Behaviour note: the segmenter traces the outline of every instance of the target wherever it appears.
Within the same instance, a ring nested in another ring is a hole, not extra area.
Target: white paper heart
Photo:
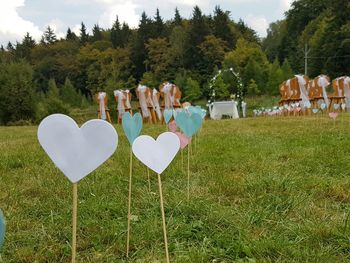
[[[116,131],[110,123],[102,120],[91,120],[85,123],[79,128],[75,121],[71,118],[62,114],[54,114],[45,118],[40,124],[38,130],[38,138],[41,145],[51,159],[55,164],[72,183],[76,183],[93,171],[109,158],[116,150],[118,143],[118,136]]]
[[[136,138],[132,146],[132,150],[134,154],[141,162],[152,170],[159,174],[161,174],[169,165],[176,155],[180,148],[180,141],[177,135],[171,132],[165,132],[158,136],[157,140],[155,140],[151,137],[147,135],[143,135]]]

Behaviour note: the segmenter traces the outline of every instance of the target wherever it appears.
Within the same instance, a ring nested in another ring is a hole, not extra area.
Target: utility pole
[[[304,56],[305,60],[304,64],[305,70],[304,74],[307,75],[308,73],[308,54],[310,53],[311,49],[308,49],[308,45],[306,42],[304,50]]]

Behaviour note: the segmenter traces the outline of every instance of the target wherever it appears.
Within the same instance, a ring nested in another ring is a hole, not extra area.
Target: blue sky
[[[181,15],[187,18],[191,16],[192,10],[194,5],[198,5],[204,13],[208,14],[212,13],[217,4],[223,9],[231,12],[231,18],[235,20],[241,18],[250,26],[257,31],[259,36],[264,37],[269,23],[273,22],[284,17],[284,13],[290,6],[291,0],[167,0],[155,0],[151,1],[139,0],[62,0],[58,1],[38,0],[0,0],[0,44],[6,45],[8,41],[21,41],[25,33],[28,32],[38,41],[45,29],[49,24],[60,38],[64,36],[68,27],[78,33],[81,21],[84,21],[88,29],[91,30],[92,26],[97,23],[104,28],[110,27],[118,14],[120,20],[126,22],[132,27],[136,27],[138,23],[142,11],[146,11],[147,15],[154,16],[157,7],[159,8],[161,16],[165,19],[169,19],[173,17],[175,7],[178,7]]]

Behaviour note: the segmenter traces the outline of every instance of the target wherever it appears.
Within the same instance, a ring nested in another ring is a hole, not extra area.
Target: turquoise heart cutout
[[[322,110],[326,109],[326,106],[328,106],[324,103],[323,102],[320,106]]]
[[[203,120],[206,116],[207,114],[207,111],[203,109],[201,109],[201,116]]]
[[[4,215],[1,209],[0,210],[0,248],[1,248],[4,242],[5,234],[5,227],[6,227]]]
[[[315,108],[311,110],[314,111],[312,112],[316,114],[319,110],[320,109]]]
[[[333,105],[334,109],[334,110],[338,110],[340,108],[340,104],[335,104]]]
[[[165,109],[163,115],[164,115],[164,119],[166,123],[167,124],[168,124],[173,115],[173,110],[171,109]]]
[[[204,119],[206,115],[206,110],[203,109],[199,106],[190,106],[188,109],[188,111],[192,114],[196,113],[198,114]]]
[[[127,137],[128,141],[129,141],[130,145],[132,145],[135,139],[139,136],[142,129],[142,117],[140,113],[137,113],[132,116],[131,115],[129,112],[127,112],[123,114],[122,121],[122,125],[124,132]]]
[[[177,125],[183,132],[187,137],[191,137],[198,131],[202,124],[202,118],[200,114],[194,113],[190,115],[187,113],[183,111],[183,112],[178,113],[175,119],[175,121]]]

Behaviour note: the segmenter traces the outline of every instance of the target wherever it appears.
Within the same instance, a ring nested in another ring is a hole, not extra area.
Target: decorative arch
[[[237,90],[235,94],[236,99],[240,102],[239,103],[240,105],[243,100],[243,94],[244,96],[243,90],[243,83],[239,73],[234,71],[232,67],[231,68],[219,70],[217,74],[211,79],[209,83],[210,99],[211,102],[215,101],[215,91],[214,86],[218,77],[224,73],[228,72],[231,73],[232,76],[236,84]]]

